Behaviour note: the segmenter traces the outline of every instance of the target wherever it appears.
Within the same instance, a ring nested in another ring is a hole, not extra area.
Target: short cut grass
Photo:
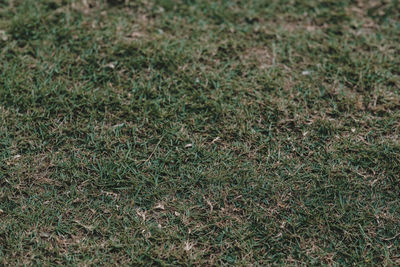
[[[9,265],[230,265],[381,265],[400,266],[400,1],[312,0],[219,0],[215,1],[195,0],[82,1],[78,0],[3,0],[0,6],[0,264]]]

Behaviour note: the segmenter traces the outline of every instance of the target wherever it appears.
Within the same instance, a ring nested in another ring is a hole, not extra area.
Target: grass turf
[[[108,1],[34,0],[4,0],[0,4],[0,264],[82,265],[86,264],[187,265],[400,265],[400,12],[399,1],[313,0],[229,1],[171,0]]]

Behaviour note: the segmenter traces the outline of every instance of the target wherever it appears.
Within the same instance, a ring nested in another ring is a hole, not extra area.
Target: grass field
[[[396,0],[377,1],[347,0],[248,0],[244,1],[158,0],[119,1],[65,0],[2,0],[0,7],[0,265],[202,265],[253,266],[266,265],[311,265],[400,266],[400,2]]]

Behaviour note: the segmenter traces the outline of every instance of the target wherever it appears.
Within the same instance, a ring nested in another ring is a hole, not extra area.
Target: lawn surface
[[[239,1],[163,0],[115,1],[47,0],[5,0],[0,2],[0,265],[40,264],[45,265],[269,265],[400,265],[400,1],[324,0],[253,0]]]

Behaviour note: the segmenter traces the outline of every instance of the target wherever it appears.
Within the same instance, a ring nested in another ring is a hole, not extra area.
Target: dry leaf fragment
[[[119,124],[113,125],[113,128],[117,128],[122,127],[126,124],[122,123],[121,123]]]
[[[114,69],[115,67],[115,63],[111,62],[107,64],[106,63],[105,67],[110,67],[108,68]]]
[[[211,143],[213,144],[219,140],[220,140],[220,137],[217,137],[213,139]]]
[[[8,39],[8,37],[5,31],[4,30],[0,30],[0,39],[3,41],[7,41]]]
[[[45,238],[51,237],[50,236],[50,234],[45,232],[41,232],[43,233],[40,233],[40,237]]]
[[[139,208],[137,209],[136,210],[137,215],[141,217],[143,220],[144,222],[146,219],[146,211],[141,211]]]
[[[191,250],[194,246],[195,245],[189,242],[190,241],[185,241],[184,244],[184,250],[187,251]]]
[[[78,225],[82,227],[91,232],[92,231],[93,231],[95,227],[90,225],[86,225],[77,220],[72,221],[78,224]]]
[[[158,203],[154,208],[155,210],[159,209],[157,210],[165,210],[165,207],[163,203]]]

